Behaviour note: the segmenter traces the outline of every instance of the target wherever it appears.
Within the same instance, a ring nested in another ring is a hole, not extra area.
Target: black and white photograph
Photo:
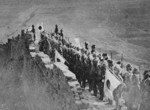
[[[150,110],[150,0],[0,0],[0,110]]]

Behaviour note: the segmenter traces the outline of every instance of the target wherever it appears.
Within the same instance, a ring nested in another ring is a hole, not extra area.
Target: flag
[[[59,62],[57,61],[60,60],[60,62],[65,63],[65,61],[66,61],[60,53],[55,49],[55,62]]]
[[[42,31],[44,31],[44,23],[42,21],[40,25],[42,28],[41,32]]]
[[[121,84],[121,80],[116,76],[112,73],[111,72],[107,67],[106,69],[105,79],[104,86],[104,92],[106,97],[112,100],[113,100],[113,94],[114,88],[115,90],[118,86],[119,85]]]
[[[77,47],[82,48],[81,45],[80,38],[74,38],[75,44],[73,44]]]
[[[38,30],[39,30],[39,26],[41,26],[43,28],[39,31],[43,32],[44,30],[44,23],[42,22],[40,23],[39,23],[36,25],[37,29]]]

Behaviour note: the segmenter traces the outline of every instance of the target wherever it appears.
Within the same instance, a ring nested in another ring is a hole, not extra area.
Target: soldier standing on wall
[[[104,96],[104,90],[103,92],[104,87],[104,83],[106,70],[106,65],[104,64],[102,64],[100,68],[101,68],[101,75],[100,73],[101,76],[99,84],[100,84],[99,88],[100,96],[100,100],[103,100]]]
[[[92,45],[91,48],[91,53],[93,54],[96,50],[94,49],[96,49],[95,45]]]
[[[98,75],[98,62],[97,59],[93,59],[93,64],[91,69],[91,72],[89,77],[91,77],[91,81],[93,82],[91,83],[92,85],[91,85],[91,89],[94,91],[94,96],[97,96],[97,86],[98,86],[96,79],[97,79],[97,75]],[[95,54],[94,54],[95,55]],[[95,56],[94,57],[95,57]]]
[[[85,42],[85,49],[88,50],[89,49],[88,46],[88,42]]]
[[[61,37],[62,43],[64,46],[63,38],[64,34],[63,36],[63,30],[61,29],[59,34]]]
[[[57,36],[58,34],[58,25],[56,23],[55,27],[55,31],[54,31]]]
[[[59,34],[62,38],[63,40],[63,30],[61,29]]]
[[[32,30],[31,31],[33,32],[34,42],[36,38],[35,37],[35,28],[33,24],[32,26]]]

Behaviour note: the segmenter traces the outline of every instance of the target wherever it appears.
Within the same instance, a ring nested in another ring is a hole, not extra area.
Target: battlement
[[[39,108],[39,104],[42,110],[50,109],[53,110],[64,110],[62,109],[69,110],[77,110],[77,106],[76,106],[74,97],[69,85],[68,81],[70,80],[74,80],[75,82],[76,78],[75,77],[67,76],[68,74],[67,73],[69,70],[65,72],[58,67],[59,64],[57,63],[52,62],[48,55],[47,55],[42,52],[37,52],[33,51],[34,47],[31,46],[30,35],[27,34],[22,31],[21,35],[11,39],[8,39],[8,42],[5,44],[0,44],[0,66],[1,74],[2,78],[7,79],[2,81],[1,82],[3,90],[9,92],[5,87],[7,85],[12,85],[13,91],[10,93],[15,95],[11,96],[9,100],[13,100],[13,98],[17,97],[15,98],[21,97],[21,99],[15,100],[12,103],[6,102],[6,104],[10,104],[12,105],[9,107],[27,108],[28,110],[35,109]],[[11,104],[13,103],[23,103],[23,106],[18,106]],[[4,99],[8,96],[6,95],[2,97]],[[16,82],[18,86],[17,88],[16,86]],[[0,91],[0,95],[2,94]],[[18,93],[18,95],[14,94]],[[70,71],[69,76],[71,73]]]

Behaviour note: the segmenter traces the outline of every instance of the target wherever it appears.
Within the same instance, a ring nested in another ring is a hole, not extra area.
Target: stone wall
[[[0,98],[0,109],[15,110],[77,110],[77,106],[76,106],[74,98],[70,88],[67,82],[67,80],[63,73],[63,71],[58,68],[47,59],[44,58],[48,58],[46,55],[41,52],[37,53],[33,58],[33,55],[28,48],[28,39],[25,39],[29,37],[30,36],[23,35],[18,37],[17,38],[8,40],[8,43],[4,44],[0,44]]]

